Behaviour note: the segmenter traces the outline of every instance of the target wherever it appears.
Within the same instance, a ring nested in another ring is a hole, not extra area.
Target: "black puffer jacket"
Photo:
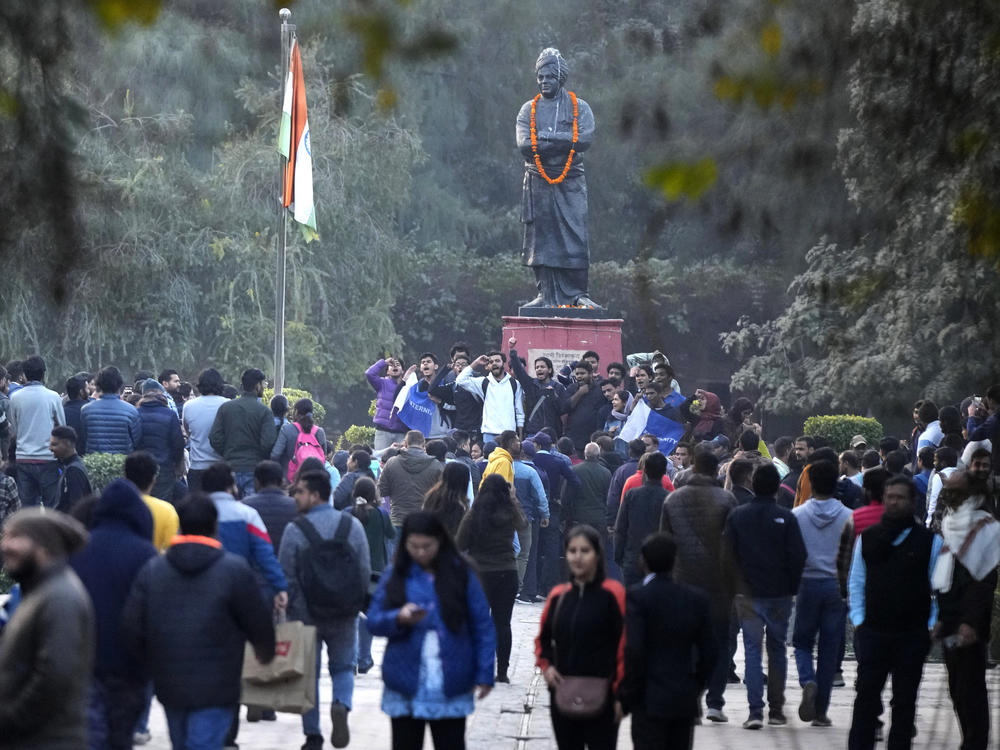
[[[240,679],[245,641],[249,640],[262,661],[272,660],[275,649],[275,636],[269,608],[262,597],[246,561],[215,546],[216,540],[202,537],[187,537],[189,541],[173,545],[164,556],[153,559],[140,571],[124,611],[123,627],[129,646],[142,656],[152,677],[157,698],[168,708],[191,709],[238,704],[240,695]]]

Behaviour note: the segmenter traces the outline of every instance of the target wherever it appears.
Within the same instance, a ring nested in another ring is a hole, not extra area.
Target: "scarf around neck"
[[[971,496],[956,509],[948,509],[942,520],[941,529],[944,542],[932,575],[932,588],[941,592],[949,592],[953,582],[955,562],[959,562],[965,567],[976,581],[982,581],[1000,562],[1000,525],[991,514],[981,509],[982,496]]]

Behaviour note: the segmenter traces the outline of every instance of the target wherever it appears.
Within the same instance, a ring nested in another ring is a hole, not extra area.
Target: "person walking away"
[[[371,574],[371,558],[367,537],[361,522],[350,513],[336,510],[327,502],[331,492],[329,476],[324,470],[302,472],[291,491],[301,517],[285,529],[278,557],[289,581],[289,617],[316,626],[317,648],[317,706],[302,716],[302,724],[307,750],[320,749],[323,744],[319,712],[319,676],[322,647],[326,644],[333,694],[330,712],[332,724],[331,743],[336,749],[346,747],[350,740],[348,714],[352,706],[355,667],[357,662],[357,617],[367,595]]]
[[[944,543],[934,571],[932,582],[940,609],[940,618],[933,631],[933,637],[943,640],[950,696],[961,728],[963,750],[986,750],[989,744],[990,710],[985,675],[994,593],[997,583],[997,566],[1000,562],[1000,525],[992,514],[983,509],[984,495],[975,494],[965,470],[951,476],[939,496],[939,505],[944,507],[941,526]],[[982,458],[990,459],[989,450],[980,447]]]
[[[525,531],[528,524],[510,484],[499,475],[492,475],[483,483],[469,512],[462,521],[456,539],[457,550],[469,555],[476,564],[489,607],[496,634],[497,646],[496,682],[510,683],[508,672],[512,643],[511,618],[518,587],[517,567],[513,545],[514,534]]]
[[[122,615],[122,630],[125,647],[140,658],[151,676],[157,698],[164,707],[173,748],[221,748],[238,709],[245,642],[249,641],[259,661],[267,664],[275,654],[275,637],[270,607],[261,595],[246,559],[226,552],[218,538],[218,513],[215,503],[204,493],[192,493],[177,507],[181,534],[164,555],[152,558],[138,573]]]
[[[513,458],[513,484],[516,497],[529,524],[528,530],[518,535],[520,549],[518,553],[517,560],[520,587],[517,600],[526,603],[536,603],[538,595],[538,549],[541,529],[549,525],[548,498],[540,472],[532,465],[524,460],[522,445],[516,438],[509,446]]]
[[[388,637],[382,668],[384,686],[382,709],[392,720],[392,750],[419,750],[423,745],[425,725],[429,725],[435,750],[465,750],[465,718],[474,711],[474,698],[484,699],[492,689],[494,656],[497,643],[486,597],[476,575],[458,551],[440,520],[432,514],[417,510],[404,519],[399,547],[391,568],[383,576],[368,611],[368,625],[373,635]]]
[[[823,460],[811,463],[810,474],[813,497],[793,510],[805,544],[807,556],[796,600],[796,612],[793,640],[798,676],[803,693],[798,712],[800,720],[819,727],[831,726],[828,710],[841,644],[845,637],[846,613],[846,585],[854,539],[853,513],[834,496],[837,485],[837,465]],[[815,664],[813,658],[814,643],[817,649]]]
[[[22,506],[42,505],[54,509],[59,501],[59,464],[48,448],[52,429],[66,423],[62,400],[56,392],[45,387],[43,383],[46,370],[45,362],[40,356],[34,355],[26,359],[23,364],[26,384],[10,394],[9,416],[12,435],[16,442],[16,479]]]
[[[121,614],[138,571],[158,553],[152,543],[153,519],[134,484],[120,478],[107,486],[97,502],[92,520],[88,545],[70,559],[70,564],[84,585],[92,601],[96,618],[96,653],[88,709],[88,747],[95,750],[132,748],[134,730],[145,703],[146,681],[141,662],[121,647]]]
[[[699,703],[701,692],[705,690],[719,652],[714,638],[708,598],[700,591],[673,581],[671,576],[677,547],[670,535],[658,533],[647,538],[641,547],[640,558],[644,576],[641,582],[628,589],[626,603],[625,674],[620,693],[623,711],[632,715],[631,730],[634,750],[691,750],[694,730],[700,714]]]
[[[144,382],[142,388],[142,396],[137,409],[142,427],[142,436],[135,449],[145,451],[152,455],[157,462],[159,469],[151,495],[168,502],[173,501],[175,485],[178,477],[182,477],[184,472],[184,442],[180,423],[175,412],[168,407],[168,402],[173,403],[159,382],[151,378]]]
[[[109,453],[126,455],[134,450],[142,438],[142,425],[136,407],[121,398],[124,382],[121,372],[115,366],[108,366],[101,369],[96,378],[97,387],[100,392],[100,397],[81,407],[80,416],[83,433],[79,440],[86,453]]]
[[[253,487],[253,471],[260,461],[269,458],[277,436],[277,432],[270,409],[260,401],[264,388],[265,375],[261,370],[252,368],[244,371],[241,377],[242,393],[239,398],[228,400],[219,406],[209,434],[210,445],[229,465],[235,474],[239,498],[249,494]]]
[[[59,499],[55,509],[68,513],[78,500],[91,493],[92,489],[84,462],[77,453],[77,434],[73,428],[65,425],[53,428],[50,438],[49,449],[58,462],[60,471]]]
[[[277,557],[284,531],[288,524],[294,521],[298,514],[294,500],[283,490],[283,482],[285,473],[279,463],[269,460],[259,462],[254,471],[254,493],[243,499],[243,504],[257,511],[270,538],[275,557]],[[255,722],[261,720],[272,721],[276,720],[276,712],[270,709],[247,705],[247,722]],[[260,589],[265,591],[267,583],[259,569],[254,569],[254,576]]]
[[[327,442],[325,431],[313,422],[313,403],[311,399],[305,398],[297,400],[293,407],[293,420],[284,423],[278,431],[276,440],[270,454],[270,459],[281,465],[289,482],[293,482],[296,473],[306,458],[315,457],[325,462]]]
[[[615,549],[616,561],[623,571],[626,586],[630,587],[642,581],[646,574],[642,571],[640,551],[647,537],[659,531],[663,506],[667,492],[662,486],[662,479],[667,469],[667,458],[659,452],[646,455],[643,486],[629,491],[620,506],[615,526]]]
[[[21,587],[22,599],[0,637],[0,749],[17,750],[24,748],[44,748],[54,750],[77,750],[87,746],[86,705],[92,670],[95,636],[94,611],[86,590],[65,560],[86,544],[89,534],[78,521],[58,511],[37,507],[22,509],[6,519],[0,544],[5,570]]]
[[[222,461],[222,457],[212,448],[209,437],[218,410],[227,400],[222,394],[224,382],[220,373],[215,368],[206,368],[199,373],[196,387],[200,395],[185,402],[182,412],[182,422],[188,441],[190,466],[187,475],[189,491],[194,492],[201,490],[201,474],[213,464]]]
[[[419,431],[412,430],[406,433],[404,450],[387,461],[378,478],[377,486],[380,497],[390,497],[390,516],[394,527],[399,531],[407,515],[421,508],[426,492],[436,484],[443,469],[441,463],[424,451],[425,438]]]
[[[463,518],[469,509],[468,500],[470,473],[465,464],[455,461],[445,465],[440,481],[427,493],[421,510],[434,513],[439,516],[449,533],[454,537]]]
[[[347,471],[336,486],[333,492],[333,504],[336,509],[341,510],[350,509],[353,496],[353,488],[356,481],[360,478],[368,478],[374,481],[376,477],[370,468],[371,456],[366,450],[354,450],[348,459],[346,467]]]
[[[623,710],[617,696],[624,674],[625,619],[625,591],[620,583],[606,578],[604,553],[597,531],[587,526],[576,526],[567,533],[565,554],[570,573],[570,581],[554,587],[545,604],[536,641],[536,664],[541,670],[551,694],[550,712],[557,745],[562,750],[614,750]],[[572,690],[573,677],[601,678],[606,681],[606,694],[603,705],[596,716],[579,719],[559,707],[559,692]]]
[[[732,596],[722,570],[722,537],[728,515],[738,505],[735,497],[716,482],[719,459],[711,452],[696,452],[692,475],[687,484],[670,493],[664,502],[661,520],[661,530],[671,534],[678,546],[674,575],[675,581],[699,588],[710,597],[715,641],[721,651],[706,692],[707,720],[727,723],[728,718],[723,712],[725,691],[731,659],[729,641]]]
[[[911,746],[917,694],[930,641],[928,634],[937,621],[937,604],[932,598],[931,579],[943,542],[913,518],[913,506],[916,490],[910,478],[899,476],[887,479],[883,488],[884,513],[881,521],[862,532],[854,547],[849,578],[849,617],[855,627],[854,642],[858,667],[856,695],[848,741],[848,750],[871,750],[875,747],[878,717],[882,709],[881,695],[888,675],[892,673],[892,721],[886,748],[893,750],[908,750]]]
[[[371,565],[371,574],[368,588],[369,602],[388,563],[388,543],[395,538],[395,532],[388,514],[381,506],[374,481],[367,477],[361,477],[355,483],[353,491],[354,497],[351,512],[363,525],[368,540]],[[358,674],[366,674],[374,665],[371,650],[372,634],[365,624],[367,617],[363,611],[359,616],[358,625]]]
[[[778,506],[776,499],[781,480],[777,469],[772,463],[759,466],[753,476],[754,499],[734,509],[727,519],[724,533],[723,558],[732,589],[736,594],[736,608],[743,634],[749,716],[742,726],[746,729],[760,729],[763,725],[763,696],[762,647],[766,633],[768,664],[767,698],[769,713],[768,724],[781,726],[787,723],[783,713],[787,663],[786,638],[793,596],[798,590],[806,558],[806,551],[796,518],[788,509]]]

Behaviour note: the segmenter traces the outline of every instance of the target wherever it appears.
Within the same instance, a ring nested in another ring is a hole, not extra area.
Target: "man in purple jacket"
[[[375,428],[374,450],[380,451],[390,446],[395,442],[402,442],[408,429],[406,425],[392,412],[394,401],[402,381],[403,368],[400,360],[390,356],[379,360],[366,370],[366,378],[376,393],[376,412],[373,420]],[[383,367],[386,374],[382,377]]]

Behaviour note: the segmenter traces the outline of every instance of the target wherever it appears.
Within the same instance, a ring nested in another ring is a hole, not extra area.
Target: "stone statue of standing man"
[[[600,308],[588,295],[589,253],[587,226],[587,189],[584,174],[583,154],[592,143],[596,124],[590,106],[565,88],[569,70],[565,60],[556,48],[545,48],[535,63],[536,78],[540,94],[522,106],[517,117],[516,128],[517,147],[525,158],[522,203],[522,221],[524,225],[523,254],[524,263],[533,269],[539,296],[523,307],[549,307],[568,306]]]

